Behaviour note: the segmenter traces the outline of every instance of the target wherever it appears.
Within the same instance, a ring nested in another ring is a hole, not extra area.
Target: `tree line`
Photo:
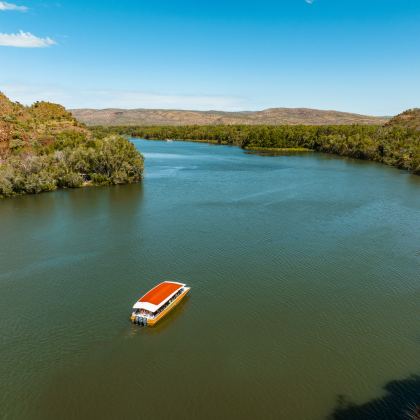
[[[379,162],[420,174],[420,131],[414,129],[398,126],[342,125],[317,126],[291,125],[276,126],[264,125],[258,126],[242,125],[215,125],[211,126],[134,126],[92,127],[93,132],[100,137],[113,133],[148,139],[172,139],[198,141],[205,141],[219,144],[236,145],[246,149],[295,149],[304,148],[319,152],[330,153],[342,156]]]

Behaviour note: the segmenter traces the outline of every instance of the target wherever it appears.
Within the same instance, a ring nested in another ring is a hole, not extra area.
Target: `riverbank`
[[[66,137],[62,135],[58,141],[44,149],[9,155],[0,165],[0,198],[11,197],[16,195],[31,194],[56,190],[62,188],[73,188],[123,184],[139,182],[142,178],[144,161],[142,156],[130,141],[120,136],[112,136],[102,139],[87,139],[83,136],[73,137]]]
[[[259,152],[271,154],[278,154],[280,155],[294,153],[302,153],[313,152],[313,150],[306,148],[302,147],[280,148],[268,148],[255,146],[252,146],[248,147],[244,147],[244,151],[245,150],[252,152]]]
[[[148,139],[175,139],[216,144],[235,145],[247,150],[272,151],[297,149],[297,151],[310,150],[358,159],[378,162],[409,171],[414,174],[420,174],[420,131],[399,126],[368,126],[362,125],[340,126],[249,126],[220,125],[216,126],[142,126],[91,127],[92,132],[98,136],[105,136],[111,134],[119,134]]]
[[[122,136],[112,134],[99,138],[81,124],[62,106],[46,102],[38,102],[28,107],[11,101],[0,93],[0,198],[51,191],[61,188],[75,188],[87,186],[133,183],[141,181],[143,170],[143,158],[130,141]]]

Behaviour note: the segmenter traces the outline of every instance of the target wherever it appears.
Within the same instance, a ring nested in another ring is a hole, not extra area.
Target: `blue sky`
[[[377,115],[392,115],[411,107],[420,107],[420,0],[293,0],[261,1],[119,0],[11,0],[0,2],[0,89],[13,99],[26,103],[41,99],[59,102],[69,107],[127,107],[242,110],[254,110],[272,107],[304,107],[339,110]]]

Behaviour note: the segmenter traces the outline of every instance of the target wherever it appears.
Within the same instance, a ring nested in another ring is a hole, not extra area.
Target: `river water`
[[[183,419],[376,419],[395,418],[397,411],[415,402],[410,399],[420,387],[420,359],[420,178],[382,165],[316,154],[269,157],[249,154],[238,148],[195,143],[132,140],[147,158],[143,184],[61,191],[0,201],[0,419],[120,419],[124,418]],[[173,279],[192,286],[191,296],[155,328],[143,328],[129,324],[130,309],[135,300],[159,281]]]

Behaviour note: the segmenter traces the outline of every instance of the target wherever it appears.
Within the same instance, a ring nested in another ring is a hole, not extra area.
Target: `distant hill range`
[[[171,126],[190,125],[231,125],[235,124],[252,125],[344,125],[353,124],[382,125],[388,122],[389,118],[371,116],[335,111],[331,111],[301,108],[271,108],[260,111],[247,111],[235,112],[213,111],[168,110],[158,109],[71,109],[72,114],[80,121],[88,125],[101,125],[105,126],[126,125],[152,126],[165,125]]]
[[[386,124],[386,126],[399,126],[407,128],[415,129],[416,130],[420,130],[420,108],[416,108],[405,111],[389,120]]]

